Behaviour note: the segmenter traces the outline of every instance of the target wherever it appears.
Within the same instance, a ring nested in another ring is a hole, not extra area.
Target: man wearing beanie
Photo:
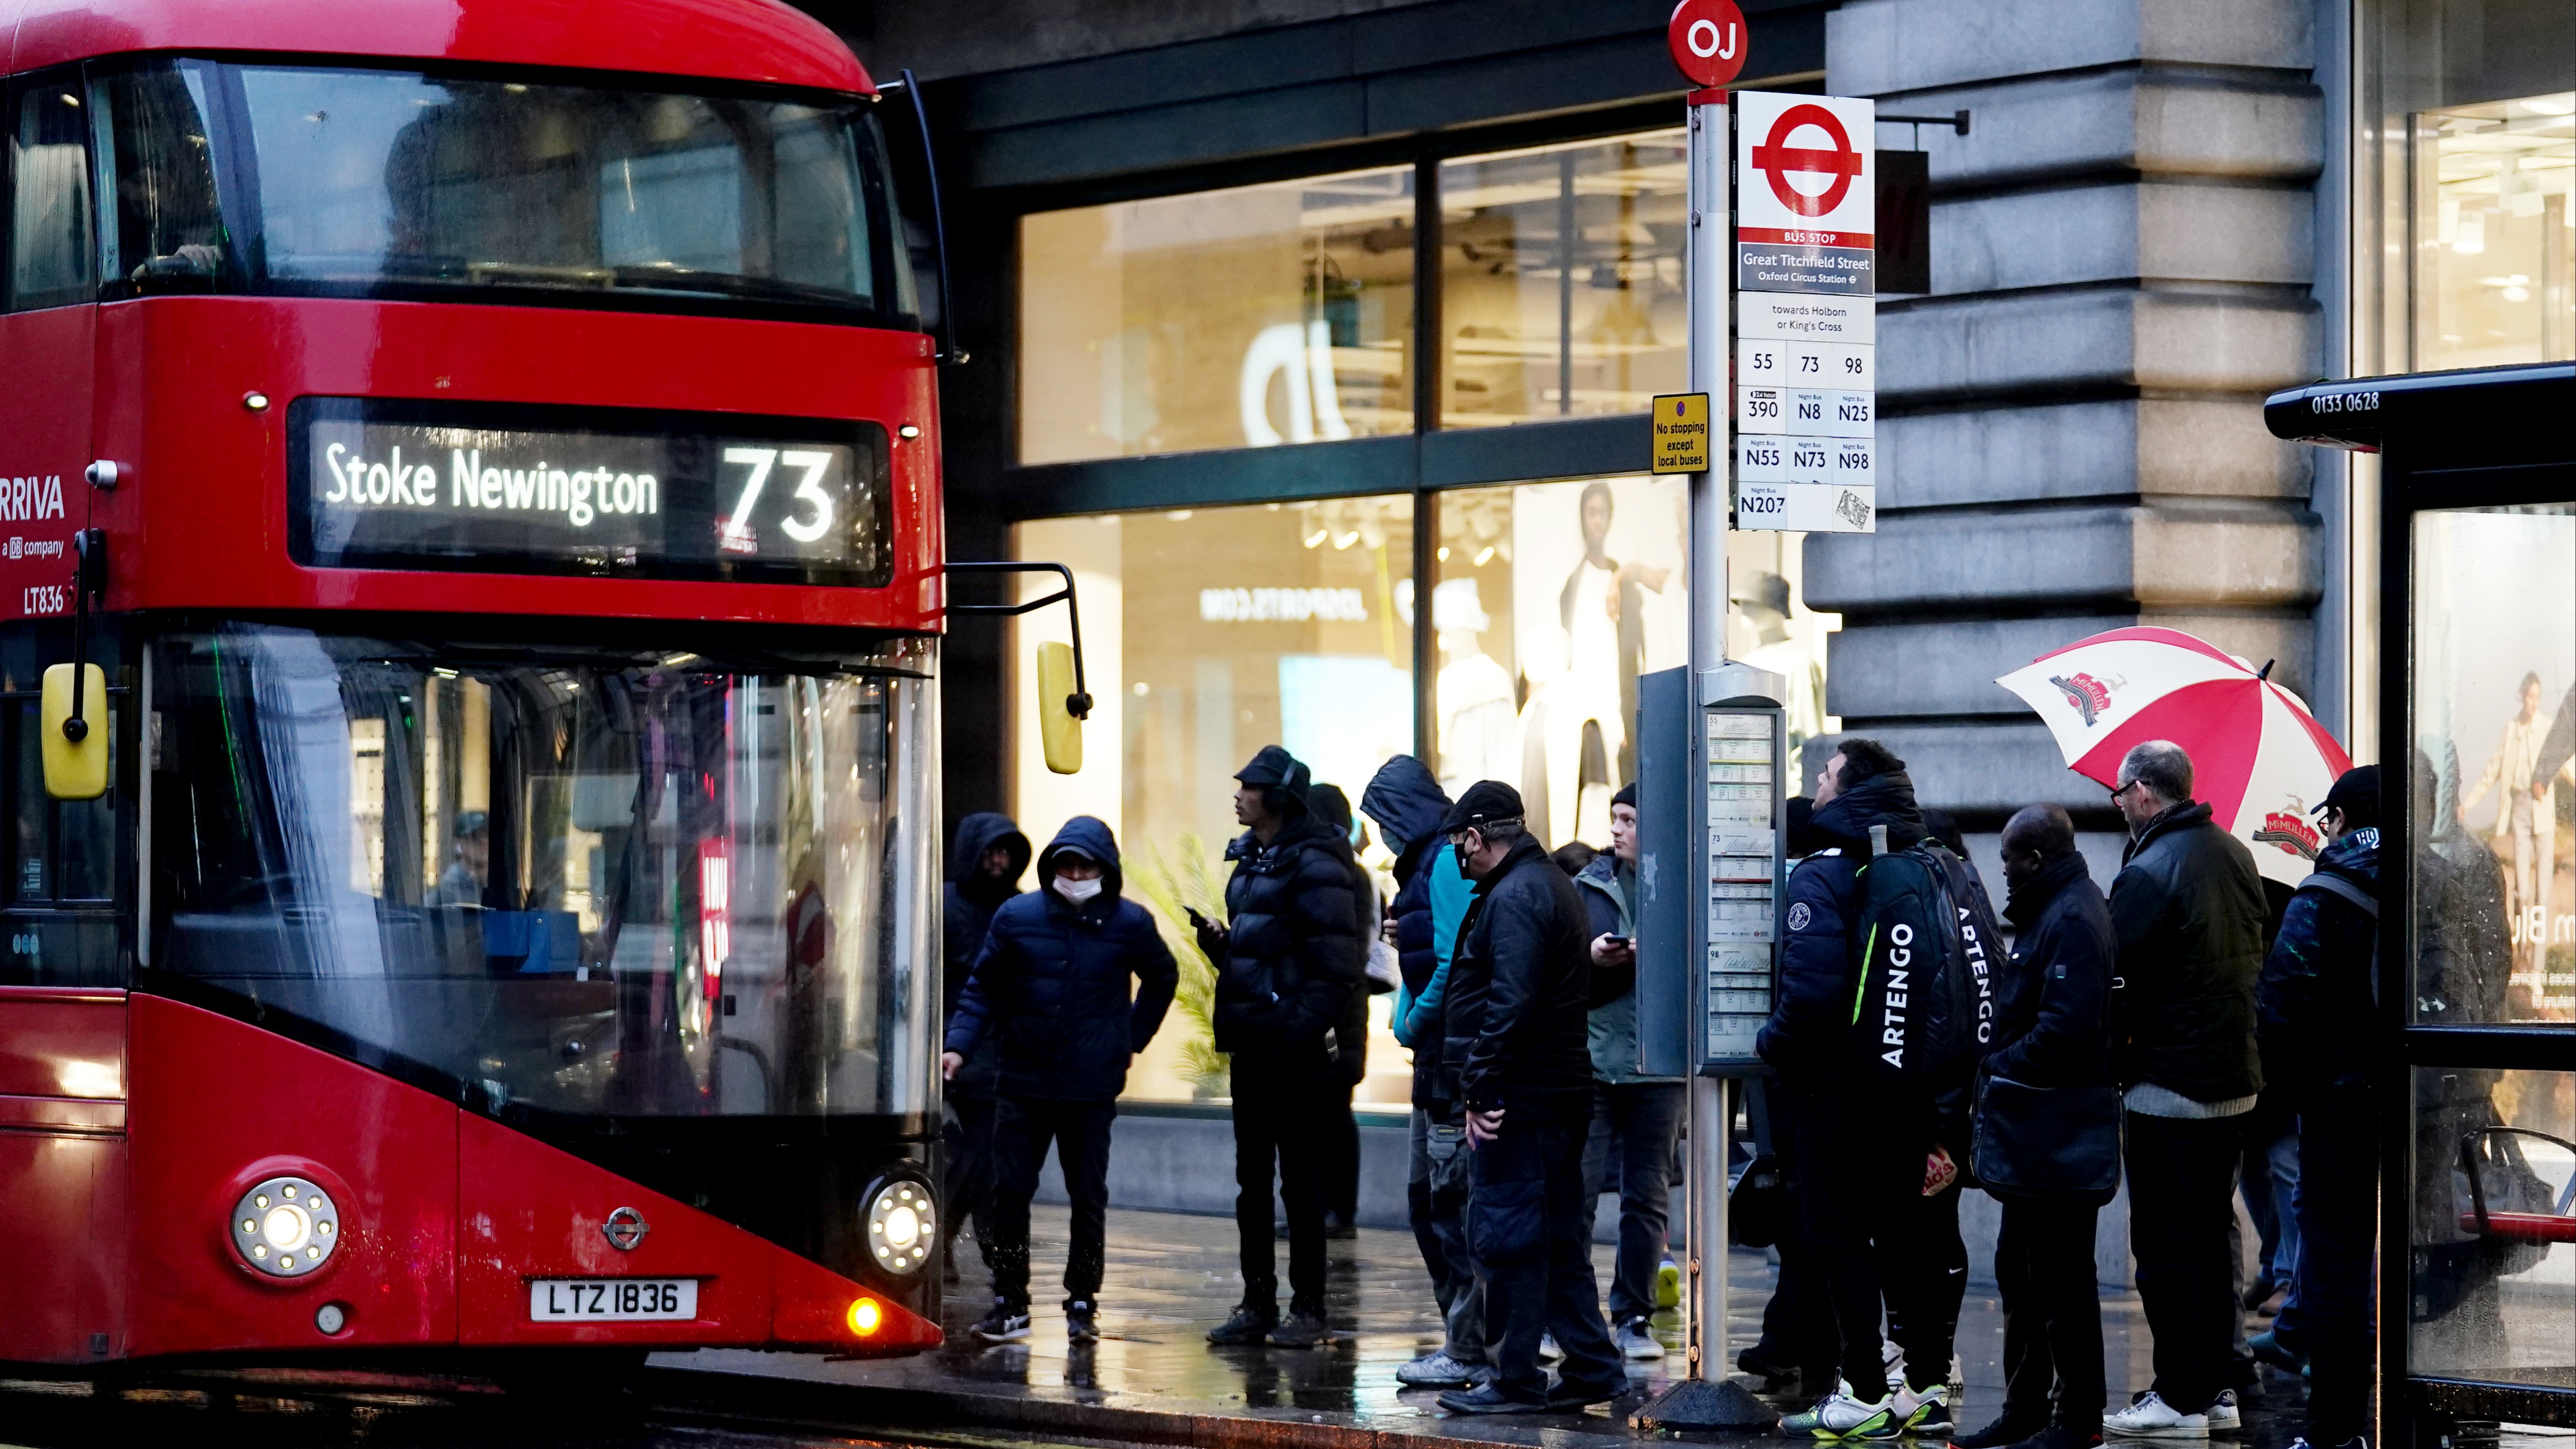
[[[1327,1343],[1322,1168],[1324,1103],[1337,1099],[1339,1037],[1353,996],[1362,990],[1366,942],[1374,927],[1354,888],[1352,853],[1346,835],[1308,812],[1309,769],[1280,746],[1265,746],[1237,774],[1236,817],[1248,829],[1226,847],[1233,871],[1226,888],[1227,925],[1194,918],[1200,946],[1217,971],[1213,1011],[1214,1045],[1229,1054],[1238,1183],[1237,1217],[1245,1296],[1228,1320],[1207,1335],[1214,1344],[1310,1347]],[[1273,1167],[1289,1224],[1291,1304],[1285,1322],[1277,1314]]]
[[[2292,1303],[2272,1332],[2278,1347],[2310,1360],[2309,1431],[2298,1443],[2322,1449],[2359,1444],[2367,1428],[2374,1374],[2373,1277],[2378,1186],[2377,1115],[2367,1056],[2375,1036],[2379,879],[2380,773],[2376,765],[2351,769],[2339,778],[2318,810],[2325,844],[2313,873],[2294,894],[2257,982],[2258,1032],[2264,1079],[2286,1094],[2297,1118],[2302,1175],[2296,1209],[2302,1245]]]
[[[1487,1348],[1495,1372],[1482,1386],[1441,1394],[1438,1404],[1453,1413],[1577,1412],[1624,1390],[1626,1377],[1601,1316],[1589,1245],[1592,1204],[1584,1198],[1583,1152],[1593,1106],[1592,1062],[1586,1039],[1591,974],[1585,910],[1574,885],[1524,826],[1522,800],[1514,788],[1488,779],[1470,786],[1440,824],[1476,892],[1452,953],[1442,1062],[1451,1100],[1463,1103],[1471,1156],[1470,1243],[1487,1313]],[[1539,1361],[1540,1339],[1552,1331],[1564,1355],[1559,1381],[1552,1387]]]

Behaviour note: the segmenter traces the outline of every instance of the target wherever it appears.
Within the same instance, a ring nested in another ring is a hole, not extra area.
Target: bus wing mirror
[[[957,343],[949,279],[949,265],[943,201],[941,197],[932,128],[920,82],[908,67],[900,71],[898,80],[880,83],[879,93],[900,95],[911,111],[912,136],[917,138],[919,163],[924,183],[929,236],[932,291],[930,302],[938,312],[932,330],[938,345],[937,361],[963,365],[970,357]],[[917,286],[922,268],[915,264]]]
[[[95,800],[108,790],[109,750],[105,673],[99,664],[55,664],[46,669],[42,681],[40,720],[42,768],[47,794],[61,800]],[[80,718],[75,718],[74,679],[82,682]]]
[[[1081,693],[1077,682],[1076,655],[1069,643],[1050,641],[1039,644],[1036,655],[1037,703],[1044,758],[1049,771],[1062,775],[1078,774],[1083,764],[1082,720],[1069,706]]]
[[[950,573],[1054,573],[1064,581],[1061,590],[1017,604],[985,603],[947,605],[947,612],[956,615],[1022,615],[1061,601],[1067,609],[1070,643],[1051,641],[1038,645],[1036,663],[1041,736],[1048,769],[1057,774],[1077,774],[1082,762],[1080,725],[1093,709],[1094,699],[1087,689],[1074,578],[1069,567],[1058,562],[951,562],[945,566]]]

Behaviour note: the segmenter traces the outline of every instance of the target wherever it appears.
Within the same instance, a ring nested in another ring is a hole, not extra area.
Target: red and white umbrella
[[[2211,805],[2216,822],[2247,842],[2263,875],[2295,886],[2310,873],[2322,839],[2310,812],[2350,764],[2348,756],[2296,695],[2263,677],[2266,672],[2187,633],[2153,626],[2108,631],[2054,652],[1996,681],[2031,705],[2047,723],[2071,770],[2114,787],[2121,759],[2137,743],[2163,738],[2181,746],[2194,761],[2194,798]]]

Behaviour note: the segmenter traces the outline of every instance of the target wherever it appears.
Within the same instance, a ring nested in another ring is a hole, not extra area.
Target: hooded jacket
[[[2257,869],[2247,846],[2216,825],[2209,805],[2185,801],[2158,816],[2132,840],[2107,902],[2118,950],[2112,1012],[2120,1086],[2151,1084],[2201,1104],[2231,1102],[2258,1095],[2264,1084],[2255,1039],[2255,981],[2262,965],[2267,908]]]
[[[1355,897],[1348,840],[1331,826],[1300,812],[1265,846],[1249,831],[1228,844],[1225,857],[1235,865],[1225,890],[1229,922],[1225,958],[1218,969],[1213,1008],[1214,1045],[1244,1062],[1267,1058],[1322,1066],[1326,1034],[1342,1025],[1352,998],[1363,990],[1364,907]]]
[[[1146,908],[1121,896],[1123,880],[1114,838],[1105,823],[1088,816],[1070,819],[1038,859],[1038,890],[1015,897],[996,912],[946,1035],[946,1047],[973,1063],[981,1056],[993,1059],[1002,1095],[1074,1101],[1110,1101],[1121,1093],[1130,1059],[1153,1038],[1174,996],[1178,977],[1174,960]],[[1078,908],[1052,889],[1058,860],[1069,845],[1101,863],[1101,891]]]
[[[1002,904],[1020,893],[1019,882],[1031,859],[1032,845],[1009,816],[992,811],[967,815],[958,825],[950,849],[948,877],[943,887],[943,1030],[952,1020],[993,916]],[[945,1088],[950,1098],[986,1098],[995,1093],[995,1074],[990,1053],[981,1060],[970,1058]],[[996,882],[983,877],[978,869],[983,856],[997,845],[1010,851],[1008,876]]]
[[[1633,963],[1611,968],[1592,965],[1587,1040],[1596,1078],[1615,1085],[1638,1080],[1636,971]],[[1587,910],[1586,951],[1588,961],[1591,940],[1607,933],[1635,938],[1634,903],[1636,871],[1605,850],[1573,879]]]
[[[2377,1038],[2373,983],[2380,923],[2356,904],[2326,888],[2306,883],[2294,894],[2257,982],[2258,1037],[2265,1080],[2297,1094],[2310,1093],[2366,1070],[2371,1043]],[[2329,844],[2316,861],[2316,874],[2340,878],[2375,901],[2379,887],[2379,830],[2362,827]]]
[[[2016,936],[1998,985],[1994,1044],[1983,1064],[1987,1073],[2029,1086],[2055,1088],[2105,1085],[2111,1081],[2108,1000],[2116,950],[2105,897],[2091,879],[2084,857],[2071,852],[2043,866],[2037,876],[2011,892],[2004,913]]]
[[[1535,836],[1524,836],[1475,888],[1475,899],[1461,928],[1450,968],[1444,1046],[1445,1100],[1479,1112],[1508,1107],[1512,1123],[1539,1120],[1582,1122],[1592,1113],[1594,1087],[1586,1024],[1590,982],[1585,910],[1571,879],[1558,869]]]
[[[1383,840],[1397,855],[1394,876],[1400,886],[1388,907],[1395,923],[1401,982],[1392,1009],[1393,1033],[1400,1044],[1411,1047],[1413,1068],[1412,1106],[1429,1110],[1440,1098],[1441,1011],[1447,971],[1458,927],[1472,899],[1472,891],[1437,827],[1452,804],[1428,768],[1412,755],[1390,757],[1363,792],[1362,809],[1379,828]]]
[[[1837,793],[1830,802],[1815,808],[1802,834],[1813,849],[1791,872],[1787,886],[1778,992],[1772,1015],[1757,1034],[1757,1053],[1784,1075],[1811,1085],[1835,1082],[1857,1059],[1851,1024],[1859,954],[1849,938],[1865,897],[1858,873],[1869,857],[1871,827],[1886,825],[1889,849],[1902,850],[1926,838],[1925,828],[1908,775],[1900,771],[1873,776]]]

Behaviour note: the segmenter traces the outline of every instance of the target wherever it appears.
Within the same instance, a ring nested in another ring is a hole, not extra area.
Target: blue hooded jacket
[[[1128,1064],[1157,1032],[1177,988],[1177,967],[1150,913],[1121,895],[1122,877],[1114,836],[1102,821],[1085,816],[1070,819],[1038,859],[1038,889],[1010,900],[996,913],[946,1034],[946,1050],[962,1054],[971,1065],[982,1055],[996,1062],[1002,1095],[1080,1101],[1113,1101],[1123,1089]],[[1102,865],[1102,890],[1078,909],[1053,889],[1057,863],[1069,846]]]
[[[1395,919],[1401,982],[1392,1008],[1392,1030],[1399,1043],[1413,1049],[1413,1105],[1428,1108],[1438,1096],[1442,1028],[1440,1011],[1456,935],[1473,898],[1473,886],[1458,868],[1455,855],[1437,829],[1452,804],[1427,766],[1411,755],[1397,755],[1384,763],[1363,792],[1362,807],[1397,857],[1394,875],[1400,886],[1389,907]]]
[[[996,812],[978,812],[961,819],[951,842],[948,877],[943,887],[943,967],[942,990],[943,1030],[952,1021],[975,958],[982,948],[990,922],[1002,904],[1021,893],[1020,879],[1030,863],[1032,846],[1010,817]],[[970,1060],[946,1086],[949,1098],[990,1098],[995,1092],[995,1076],[989,1056],[981,1062]],[[979,874],[984,854],[997,847],[1009,851],[1008,876],[996,881]]]

